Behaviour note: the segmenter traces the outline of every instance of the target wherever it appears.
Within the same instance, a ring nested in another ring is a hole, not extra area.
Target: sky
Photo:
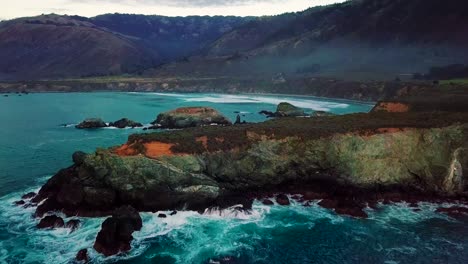
[[[251,16],[274,15],[289,12],[301,11],[313,6],[330,4],[345,1],[343,0],[0,0],[0,20],[51,13],[61,14],[76,15],[90,17],[106,13],[126,13],[155,15],[176,16],[199,15],[224,15]]]

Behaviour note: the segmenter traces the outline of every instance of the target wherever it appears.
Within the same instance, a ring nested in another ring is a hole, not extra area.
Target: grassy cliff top
[[[275,139],[280,139],[288,137],[298,137],[306,140],[329,136],[342,133],[359,133],[365,135],[369,135],[407,128],[433,128],[449,126],[456,123],[461,124],[468,123],[468,113],[454,113],[435,112],[431,113],[382,113],[360,114],[306,118],[283,118],[271,120],[262,123],[231,126],[213,126],[193,128],[176,131],[169,131],[144,134],[134,134],[129,137],[128,143],[137,145],[155,141],[173,144],[172,151],[182,153],[202,153],[206,151],[215,151],[246,147],[262,138]]]

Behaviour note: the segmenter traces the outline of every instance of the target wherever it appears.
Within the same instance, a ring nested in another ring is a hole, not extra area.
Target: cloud
[[[0,17],[7,19],[18,17],[33,16],[48,13],[75,15],[90,17],[106,13],[124,13],[173,16],[208,15],[212,16],[219,15],[252,16],[274,15],[289,12],[294,12],[301,11],[313,6],[322,5],[346,1],[344,0],[39,0],[14,0],[10,1],[4,1],[0,10]]]
[[[211,7],[234,6],[241,6],[257,4],[262,3],[275,3],[273,4],[284,2],[284,0],[104,0],[106,2],[118,3],[122,4],[131,5],[156,5],[160,6],[181,7]],[[67,0],[73,2],[83,2],[94,3],[103,2],[103,0],[99,1],[97,0],[87,0],[77,1]]]

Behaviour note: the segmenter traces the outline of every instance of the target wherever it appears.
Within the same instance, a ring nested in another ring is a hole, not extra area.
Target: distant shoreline
[[[303,98],[315,98],[321,100],[326,99],[330,99],[341,102],[347,103],[347,102],[356,104],[369,105],[375,105],[378,101],[365,101],[349,99],[341,98],[316,96],[312,95],[298,94],[274,93],[262,93],[256,92],[250,93],[240,92],[242,93],[214,92],[175,92],[143,91],[139,92],[131,91],[127,91],[115,90],[117,91],[109,90],[95,90],[91,91],[46,91],[28,92],[27,94],[54,94],[77,93],[139,93],[143,94],[147,93],[176,94],[204,94],[227,95],[238,95],[253,96],[251,95],[260,96],[283,96]],[[7,92],[9,93],[0,92],[0,95],[7,95],[26,94],[20,92]]]

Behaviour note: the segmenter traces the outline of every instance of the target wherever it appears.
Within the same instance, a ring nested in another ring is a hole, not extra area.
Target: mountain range
[[[172,17],[118,14],[108,14],[90,18],[76,16],[44,15],[0,22],[0,79],[11,80],[75,78],[106,75],[181,76],[251,76],[306,75],[329,76],[347,79],[387,79],[418,72],[425,73],[432,67],[466,63],[468,56],[466,44],[468,40],[468,2],[463,0],[352,0],[343,3],[311,8],[301,12],[261,17]]]

